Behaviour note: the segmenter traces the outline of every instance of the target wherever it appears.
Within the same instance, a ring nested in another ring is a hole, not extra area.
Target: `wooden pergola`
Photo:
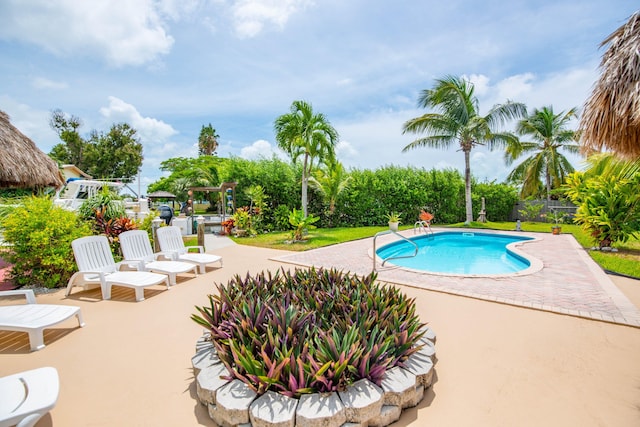
[[[188,203],[191,208],[193,208],[193,196],[195,192],[202,192],[206,194],[215,192],[215,193],[222,193],[222,205],[219,203],[219,213],[224,221],[228,210],[230,214],[234,214],[236,204],[235,197],[235,188],[238,183],[232,182],[224,182],[218,187],[209,186],[197,187],[189,187],[189,198]],[[228,193],[229,191],[231,198],[226,200],[225,200],[224,196]]]

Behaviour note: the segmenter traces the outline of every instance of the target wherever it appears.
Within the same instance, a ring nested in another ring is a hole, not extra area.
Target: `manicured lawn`
[[[291,232],[275,232],[263,234],[254,237],[232,238],[235,242],[240,244],[293,251],[302,251],[358,239],[372,237],[376,232],[387,230],[386,226],[379,227],[329,228],[311,229],[303,242],[291,242]],[[588,251],[593,259],[605,270],[633,277],[640,278],[640,240],[635,238],[624,244],[619,244],[615,246],[619,251],[615,253],[596,251]],[[583,231],[579,226],[571,224],[562,224],[562,233],[571,233],[584,248],[590,248],[594,245],[588,234]],[[470,227],[501,230],[515,230],[515,222],[497,222],[479,223],[473,222]],[[523,231],[551,233],[551,224],[543,223],[523,222],[520,227]],[[463,224],[452,224],[447,227],[463,227]],[[399,229],[408,229],[412,226],[404,226]]]

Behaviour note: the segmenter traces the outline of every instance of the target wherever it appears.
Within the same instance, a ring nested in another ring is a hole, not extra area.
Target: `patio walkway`
[[[377,265],[378,277],[381,281],[507,304],[631,326],[640,328],[640,310],[614,285],[612,281],[570,234],[554,235],[543,233],[516,233],[537,239],[521,245],[517,249],[543,262],[542,270],[526,275],[507,277],[480,277],[446,276],[406,270],[398,267]],[[359,275],[368,274],[372,271],[373,263],[370,253],[373,245],[373,238],[359,240],[303,252],[284,255],[273,259],[277,261],[304,266],[324,267],[350,271]],[[391,235],[379,236],[376,243],[378,247],[397,239]],[[408,237],[415,235],[411,229],[400,233]],[[493,233],[489,230],[475,230],[479,232]]]

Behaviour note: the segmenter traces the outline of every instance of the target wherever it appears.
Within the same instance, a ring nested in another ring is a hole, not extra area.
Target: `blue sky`
[[[202,125],[212,124],[220,135],[218,155],[256,158],[277,152],[273,130],[274,118],[289,111],[292,100],[302,99],[311,103],[315,111],[324,113],[340,134],[339,157],[347,167],[375,169],[387,165],[462,168],[462,152],[421,149],[402,154],[401,149],[416,136],[401,134],[402,123],[425,112],[415,107],[419,91],[432,87],[435,79],[448,75],[465,76],[474,83],[482,112],[508,99],[525,103],[531,109],[551,105],[556,112],[583,105],[599,75],[598,66],[603,50],[598,45],[639,7],[628,0],[475,1],[291,0],[1,0],[0,5],[0,109],[9,113],[13,123],[47,153],[60,140],[47,124],[54,108],[79,117],[84,122],[80,132],[86,137],[91,130],[107,131],[114,122],[127,122],[136,128],[143,144],[142,191],[161,176],[160,162],[174,156],[197,156],[197,139]],[[503,180],[509,170],[498,151],[472,151],[472,173],[481,180]]]

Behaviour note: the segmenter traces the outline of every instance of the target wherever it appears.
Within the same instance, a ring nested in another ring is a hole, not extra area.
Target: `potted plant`
[[[235,225],[235,221],[233,217],[231,217],[221,222],[221,234],[224,235],[230,235]]]
[[[386,215],[389,222],[388,223],[390,230],[395,231],[393,232],[398,231],[398,227],[401,221],[401,213],[396,212],[392,212]]]
[[[565,214],[563,212],[559,212],[554,210],[551,215],[550,215],[555,224],[552,227],[552,234],[557,235],[561,234],[562,228],[560,224],[564,221]]]
[[[243,207],[241,208],[237,208],[235,213],[232,218],[233,218],[235,225],[235,235],[238,237],[242,237],[248,234],[251,227],[251,219],[248,207]]]

